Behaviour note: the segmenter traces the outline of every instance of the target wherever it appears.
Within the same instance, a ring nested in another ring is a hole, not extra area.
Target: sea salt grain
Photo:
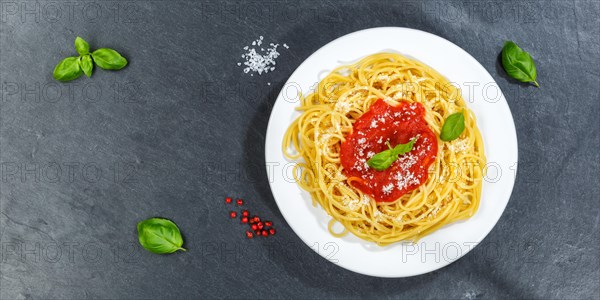
[[[255,73],[261,74],[275,71],[276,60],[280,54],[277,50],[279,44],[270,43],[269,47],[263,48],[260,47],[256,48],[248,46],[244,46],[242,50],[247,51],[240,56],[246,61],[242,62],[238,62],[237,65],[240,66],[244,65],[243,72],[251,76]],[[261,46],[265,38],[261,35],[258,39],[252,42],[252,46]],[[289,47],[284,43],[284,48],[289,49]]]

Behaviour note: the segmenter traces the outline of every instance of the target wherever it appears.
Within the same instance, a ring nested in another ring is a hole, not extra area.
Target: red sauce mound
[[[354,123],[352,132],[341,145],[340,157],[345,176],[349,178],[349,182],[355,187],[374,198],[378,202],[390,202],[413,190],[425,182],[428,177],[428,168],[434,162],[438,149],[436,136],[424,121],[425,109],[420,103],[401,102],[398,106],[392,106],[380,99],[372,105],[369,111],[364,114]],[[382,171],[378,171],[368,166],[367,162],[370,157],[382,151],[387,150],[386,140],[394,147],[399,144],[404,144],[414,137],[418,137],[411,151],[402,155],[388,168]]]

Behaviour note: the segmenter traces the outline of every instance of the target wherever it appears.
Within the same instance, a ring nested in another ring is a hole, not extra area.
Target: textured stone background
[[[0,13],[0,80],[2,87],[0,130],[1,191],[0,206],[0,298],[149,298],[222,297],[351,298],[360,297],[395,298],[599,298],[599,176],[600,4],[596,1],[459,2],[313,1],[266,2],[122,1],[2,1]],[[519,140],[519,172],[512,197],[502,218],[483,243],[459,261],[433,273],[407,279],[379,279],[352,273],[322,259],[299,240],[282,218],[271,196],[264,169],[264,136],[272,102],[291,73],[309,55],[328,42],[352,31],[379,26],[405,26],[430,32],[454,42],[475,57],[497,80],[513,112]],[[84,78],[65,84],[57,84],[50,75],[58,60],[75,53],[71,45],[78,34],[94,47],[114,47],[130,60],[130,66],[119,72],[96,71],[91,79]],[[135,223],[152,215],[173,219],[182,229],[189,252],[165,256],[152,255],[137,245]],[[273,219],[280,232],[269,240],[244,240],[241,226],[232,226],[222,199],[227,195],[245,197],[251,210]],[[262,34],[268,42],[288,43],[290,51],[281,50],[276,72],[250,78],[236,65],[243,47]],[[537,64],[540,90],[507,79],[498,63],[498,55],[506,39],[512,39],[532,54]]]

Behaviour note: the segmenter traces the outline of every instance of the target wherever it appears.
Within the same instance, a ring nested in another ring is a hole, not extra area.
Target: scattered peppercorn
[[[273,223],[270,221],[261,221],[260,217],[256,215],[249,217],[249,210],[242,210],[240,214],[241,216],[240,220],[242,224],[248,224],[248,225],[252,231],[248,230],[246,232],[246,237],[251,240],[254,236],[261,237],[267,237],[271,235],[275,235],[275,228],[273,228]],[[236,218],[239,214],[235,211],[230,211],[229,214],[230,218]],[[239,206],[243,206],[244,202],[243,199],[237,199],[235,203]],[[226,197],[225,201],[228,205],[232,203],[232,197]]]

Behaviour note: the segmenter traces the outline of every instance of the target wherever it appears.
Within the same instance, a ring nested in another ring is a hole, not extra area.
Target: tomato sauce
[[[428,177],[428,168],[434,162],[438,149],[437,138],[424,119],[425,108],[419,103],[400,102],[399,106],[392,106],[380,99],[371,106],[370,110],[357,119],[353,126],[353,132],[346,136],[346,140],[341,145],[340,158],[344,173],[349,180],[350,184],[372,197],[378,202],[389,202],[394,201],[403,195],[412,191],[425,182]],[[374,155],[387,149],[386,140],[394,147],[399,144],[408,143],[413,137],[417,138],[411,151],[401,155],[390,167],[382,171],[378,171],[368,166],[367,161]]]

